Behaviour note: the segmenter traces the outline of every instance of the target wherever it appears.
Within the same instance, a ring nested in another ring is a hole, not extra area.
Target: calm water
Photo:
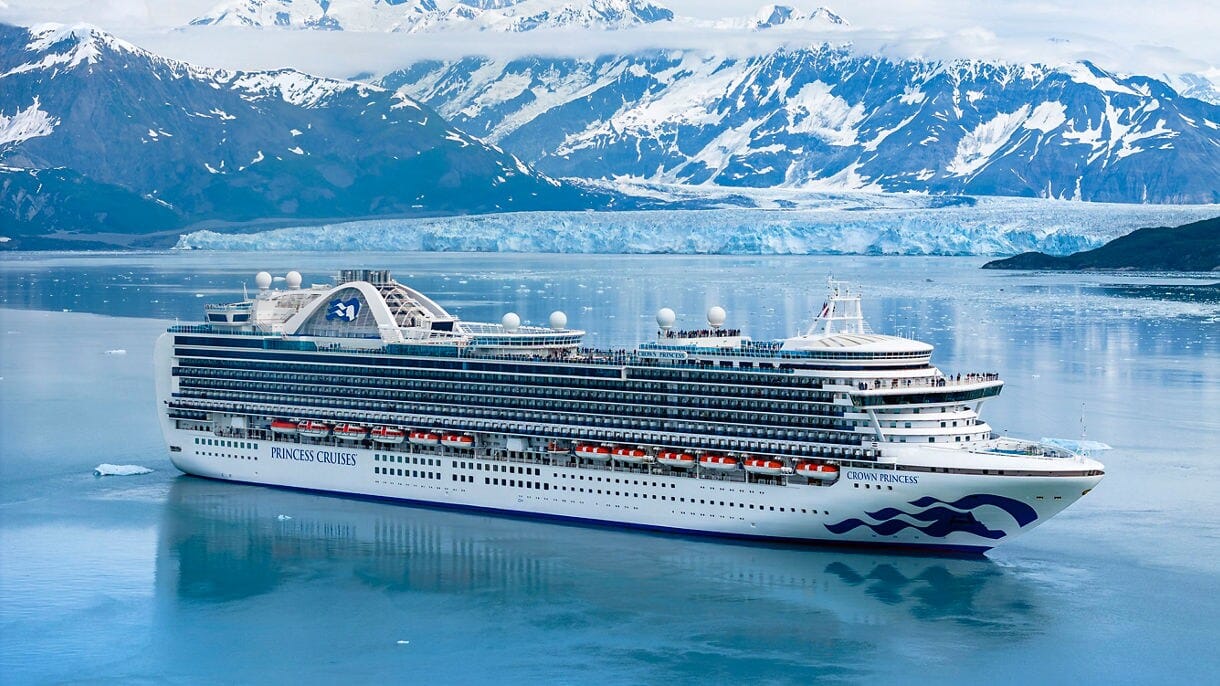
[[[1215,644],[1220,635],[1220,466],[1220,298],[1206,279],[980,272],[979,260],[940,258],[747,258],[654,256],[360,255],[362,264],[386,267],[467,319],[495,320],[508,309],[537,324],[558,308],[600,344],[631,344],[650,335],[654,310],[672,306],[687,326],[699,326],[707,306],[719,304],[757,339],[788,335],[806,323],[830,273],[863,286],[866,315],[876,330],[914,335],[938,346],[935,361],[947,371],[999,371],[1010,384],[983,412],[993,425],[1017,435],[1097,439],[1116,447],[1102,456],[1110,472],[1099,488],[1060,516],[980,561],[737,544],[395,506],[199,480],[180,475],[170,466],[156,426],[150,358],[154,338],[172,319],[196,320],[203,303],[234,298],[260,268],[280,274],[294,268],[319,283],[350,260],[336,255],[169,254],[105,256],[5,254],[0,260],[0,679],[4,682],[361,682],[832,683],[906,682],[1097,683],[1213,682],[1220,663]],[[151,475],[97,478],[91,469],[101,462],[146,465]]]

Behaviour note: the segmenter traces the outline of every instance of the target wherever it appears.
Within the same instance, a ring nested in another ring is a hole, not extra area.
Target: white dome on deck
[[[502,317],[501,324],[506,331],[510,333],[516,332],[520,326],[521,320],[517,313],[509,312]]]
[[[671,328],[676,323],[676,313],[671,308],[663,307],[656,313],[656,320],[659,327],[665,329]]]

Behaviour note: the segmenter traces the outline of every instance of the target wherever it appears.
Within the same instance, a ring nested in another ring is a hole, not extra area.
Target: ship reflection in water
[[[309,495],[182,477],[172,484],[160,532],[157,587],[168,621],[199,623],[198,608],[224,606],[224,613],[259,613],[258,621],[284,621],[303,637],[322,624],[333,634],[350,625],[392,644],[401,639],[446,653],[473,639],[485,646],[460,673],[475,678],[479,658],[501,666],[515,650],[535,661],[583,659],[620,675],[633,669],[685,669],[697,655],[701,670],[719,663],[731,672],[748,666],[755,678],[786,668],[817,666],[820,673],[866,677],[876,665],[859,651],[900,649],[896,635],[952,636],[968,625],[974,635],[999,642],[1026,638],[1044,624],[1037,585],[987,559],[932,558],[797,547],[779,547],[644,534]],[[741,660],[751,654],[769,664]]]

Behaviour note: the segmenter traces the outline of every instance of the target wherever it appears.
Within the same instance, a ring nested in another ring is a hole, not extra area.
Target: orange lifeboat
[[[344,440],[356,441],[363,440],[368,434],[368,429],[362,426],[351,424],[341,424],[334,427],[334,432],[337,437]]]
[[[555,441],[549,443],[546,449],[546,452],[556,455],[562,455],[570,453],[570,448]]]
[[[708,453],[703,455],[699,459],[699,464],[702,468],[723,471],[729,471],[737,469],[738,465],[738,459],[731,457],[712,454]]]
[[[653,461],[644,450],[636,448],[625,448],[621,447],[613,450],[613,456],[616,461],[629,464],[643,464]]]
[[[399,444],[403,442],[406,436],[402,430],[397,428],[384,426],[380,426],[372,429],[370,433],[371,438],[378,443],[389,444]]]
[[[582,444],[575,447],[575,452],[578,457],[594,460],[603,461],[610,459],[611,455],[611,449],[604,446],[596,445]]]
[[[271,422],[270,428],[273,433],[282,434],[295,434],[298,430],[298,423],[286,420],[276,419]]]
[[[744,461],[744,467],[747,472],[762,475],[775,476],[792,473],[791,469],[787,467],[781,462],[777,460],[754,458]]]
[[[687,469],[694,465],[695,461],[694,457],[688,453],[669,451],[665,451],[658,454],[657,458],[657,462],[667,467],[679,469]]]
[[[445,434],[441,440],[442,445],[452,448],[463,449],[472,449],[474,445],[474,437],[462,434]]]
[[[824,481],[833,481],[837,479],[839,475],[839,468],[835,465],[806,462],[799,464],[796,468],[796,472],[800,475],[813,480]]]
[[[298,423],[297,428],[299,434],[306,437],[321,438],[325,437],[329,434],[330,428],[328,424],[306,420]]]
[[[412,431],[409,435],[408,439],[411,444],[425,446],[433,446],[439,443],[441,438],[438,434],[424,431]]]

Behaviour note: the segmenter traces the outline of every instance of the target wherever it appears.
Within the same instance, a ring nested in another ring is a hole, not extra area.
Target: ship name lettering
[[[918,484],[918,476],[906,474],[893,474],[886,472],[872,471],[846,470],[845,475],[848,480],[885,483]]]
[[[294,448],[278,446],[270,446],[270,455],[271,459],[284,459],[302,462],[314,462],[346,466],[356,466],[357,453],[325,450],[317,450],[302,448]]]

